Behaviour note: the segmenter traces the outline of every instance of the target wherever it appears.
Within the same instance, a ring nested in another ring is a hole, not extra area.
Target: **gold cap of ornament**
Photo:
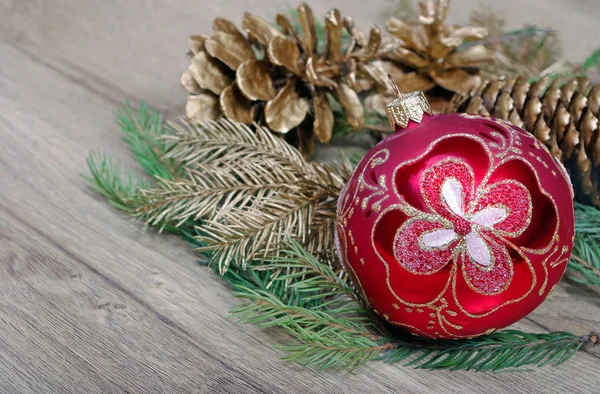
[[[423,92],[414,92],[405,94],[401,93],[397,85],[389,73],[388,77],[391,85],[398,98],[386,105],[386,113],[389,124],[393,128],[397,125],[403,128],[407,128],[409,120],[411,120],[417,123],[421,123],[424,114],[426,113],[430,115],[432,114],[430,105]]]

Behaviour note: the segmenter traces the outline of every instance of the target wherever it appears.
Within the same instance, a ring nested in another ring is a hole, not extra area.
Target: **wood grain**
[[[117,288],[115,284],[48,239],[3,208],[0,230],[2,241],[0,280],[2,286],[0,340],[3,350],[0,354],[0,385],[2,392],[74,392],[85,387],[87,392],[163,392],[167,391],[190,392],[198,389],[231,392],[260,392],[262,387],[255,386],[251,375],[245,371],[229,369],[216,354],[211,354],[194,339],[139,301],[135,296]]]
[[[217,16],[228,18],[240,26],[244,10],[273,21],[276,13],[290,9],[301,1],[283,0],[233,0],[208,2],[195,0],[98,1],[68,0],[0,0],[0,36],[25,51],[35,60],[49,65],[70,78],[115,101],[121,102],[126,98],[136,101],[144,99],[161,109],[177,113],[182,113],[185,95],[178,82],[182,72],[188,66],[184,53],[188,36],[211,31],[212,20]],[[501,4],[494,0],[453,0],[450,10],[451,22],[467,23],[470,11],[484,5],[499,10],[498,15],[506,20],[508,29],[518,29],[526,25],[537,24],[542,27],[556,29],[558,36],[564,39],[565,58],[579,63],[599,47],[600,29],[596,29],[596,22],[600,16],[600,10],[594,0],[539,0],[533,1],[505,0]],[[338,7],[344,15],[352,16],[365,32],[373,23],[383,29],[390,12],[385,12],[394,2],[387,0],[353,1],[341,0],[309,1],[316,16],[323,16],[329,8]]]
[[[431,372],[373,363],[351,376],[328,372],[321,373],[283,362],[272,344],[286,339],[281,333],[238,324],[228,317],[228,310],[236,301],[217,277],[195,263],[195,256],[176,238],[145,232],[111,208],[87,188],[79,176],[90,149],[109,152],[126,165],[132,165],[112,119],[118,104],[127,97],[150,99],[151,104],[174,111],[183,96],[176,82],[179,65],[173,60],[180,49],[171,43],[189,34],[171,26],[143,30],[144,24],[163,26],[166,18],[196,29],[197,15],[188,16],[192,2],[132,2],[131,10],[117,1],[91,2],[62,1],[48,2],[0,1],[16,20],[2,18],[0,53],[0,225],[0,392],[414,392],[595,392],[599,384],[597,352],[582,352],[564,366],[511,375]],[[562,329],[582,333],[600,324],[599,294],[568,285],[561,286],[542,307],[515,327],[535,331]],[[197,12],[204,30],[213,15]],[[216,5],[212,13],[222,15],[225,5]],[[227,6],[242,9],[242,3],[229,2]],[[49,27],[35,25],[45,17]]]
[[[286,0],[233,0],[210,2],[210,12],[206,12],[207,2],[193,0],[103,1],[56,0],[0,0],[0,15],[11,15],[2,19],[0,32],[5,35],[5,41],[9,40],[28,52],[31,57],[48,64],[73,79],[84,83],[90,88],[105,96],[117,101],[127,98],[137,101],[144,99],[161,109],[181,112],[185,99],[179,80],[182,72],[188,65],[185,55],[187,40],[190,35],[212,30],[212,21],[217,15],[230,19],[240,27],[244,9],[272,21],[277,13],[293,8],[294,3]],[[369,2],[357,2],[349,8],[345,0],[330,0],[326,2],[315,2],[311,4],[316,15],[324,15],[329,8],[338,7],[360,17],[357,24],[365,30],[369,27],[371,21],[383,22],[380,10],[387,4],[387,0],[376,0]]]

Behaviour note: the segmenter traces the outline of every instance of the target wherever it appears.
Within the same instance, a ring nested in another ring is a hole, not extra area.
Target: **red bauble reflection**
[[[510,325],[533,311],[552,291],[563,275],[572,249],[574,230],[573,195],[569,178],[562,166],[537,139],[521,129],[503,121],[492,118],[462,114],[444,114],[425,118],[422,124],[411,123],[406,131],[401,129],[378,144],[362,160],[339,198],[337,236],[340,256],[351,278],[374,310],[392,324],[403,327],[415,334],[435,338],[462,338],[485,334]]]

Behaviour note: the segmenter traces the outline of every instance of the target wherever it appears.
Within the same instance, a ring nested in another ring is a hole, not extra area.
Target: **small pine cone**
[[[507,120],[533,134],[546,145],[552,154],[564,163],[571,177],[575,190],[577,200],[600,207],[599,181],[600,171],[600,142],[598,124],[600,109],[600,85],[593,86],[587,78],[557,79],[551,81],[546,76],[532,84],[517,75],[506,78],[484,82],[470,93],[454,95],[445,112],[463,112],[491,116]]]

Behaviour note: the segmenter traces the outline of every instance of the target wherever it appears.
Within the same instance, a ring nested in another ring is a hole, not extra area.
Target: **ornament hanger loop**
[[[395,94],[400,98],[404,97],[403,96],[403,95],[400,91],[398,86],[395,82],[391,75],[392,74],[388,74],[389,81],[392,88]]]

